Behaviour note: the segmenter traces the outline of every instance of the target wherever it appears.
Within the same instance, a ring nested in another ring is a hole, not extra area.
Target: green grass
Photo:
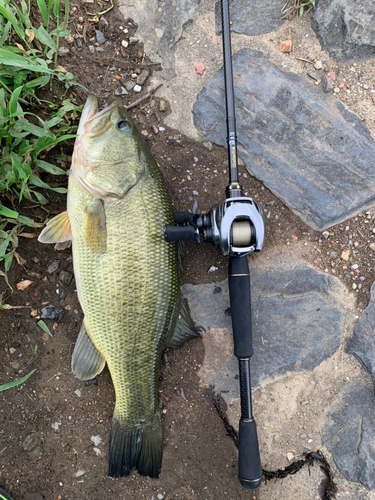
[[[7,281],[7,274],[15,257],[18,244],[18,237],[24,226],[35,227],[39,226],[31,218],[20,215],[17,205],[24,199],[37,203],[44,204],[48,201],[40,190],[52,190],[58,193],[66,193],[66,188],[52,187],[42,180],[41,174],[45,173],[62,176],[66,176],[66,171],[45,160],[49,151],[63,141],[69,140],[75,137],[73,123],[80,109],[72,100],[57,97],[54,103],[43,101],[39,96],[38,89],[48,86],[53,89],[54,82],[59,81],[68,89],[74,83],[73,76],[62,67],[57,65],[57,59],[61,38],[69,35],[68,25],[69,7],[68,0],[64,0],[64,12],[61,12],[60,0],[37,0],[33,7],[39,14],[37,19],[31,16],[31,1],[0,0],[0,145],[1,149],[0,166],[0,262],[2,266],[0,273]]]
[[[301,17],[304,13],[308,13],[315,5],[315,0],[288,0],[282,10],[283,15],[284,14],[283,18],[290,17],[299,16]]]
[[[35,369],[34,368],[31,372],[24,377],[20,379],[10,382],[6,384],[0,385],[0,392],[11,388],[22,384],[27,381],[30,376],[37,370]],[[2,452],[4,451],[3,449]]]

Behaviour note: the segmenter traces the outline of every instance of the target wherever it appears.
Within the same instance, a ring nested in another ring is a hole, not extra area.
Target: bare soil
[[[114,392],[107,369],[90,386],[74,378],[70,368],[71,353],[82,321],[82,312],[78,303],[74,280],[68,283],[73,270],[70,250],[55,252],[52,246],[42,245],[35,240],[22,238],[19,249],[24,265],[14,264],[9,274],[12,293],[2,281],[0,287],[4,302],[18,308],[0,311],[0,385],[23,376],[33,369],[37,370],[24,385],[0,393],[0,483],[16,500],[129,499],[256,499],[259,493],[243,490],[237,481],[237,450],[226,433],[212,403],[213,392],[202,388],[197,374],[204,358],[203,340],[199,339],[190,342],[178,351],[167,350],[161,369],[160,393],[162,404],[164,443],[163,469],[159,481],[140,477],[134,472],[128,479],[110,479],[106,477],[110,423],[114,405]],[[368,246],[375,241],[375,210],[362,213],[322,235],[307,226],[241,166],[240,174],[245,193],[261,202],[267,220],[265,252],[274,255],[290,254],[304,259],[320,269],[338,277],[355,296],[358,317],[369,302],[370,288],[375,279],[375,251]],[[151,95],[129,110],[164,174],[176,211],[191,209],[197,199],[199,212],[206,212],[217,202],[223,200],[227,183],[226,150],[214,146],[210,150],[162,124],[170,109],[168,103]],[[90,54],[89,45],[95,46],[95,23],[89,21],[100,6],[79,1],[72,9],[70,29],[81,37],[65,45],[71,51],[59,62],[73,73],[76,80],[100,97],[103,106],[115,100],[115,90],[145,68],[155,75],[160,68],[147,58],[140,43],[131,43],[125,48],[121,42],[136,34],[136,25],[130,20],[124,20],[115,7],[104,16],[109,25],[103,30],[108,42],[98,47],[103,51]],[[215,249],[203,243],[199,246],[189,242],[184,245],[182,256],[182,282],[195,284],[223,280],[227,275],[227,260]],[[65,196],[44,192],[51,204],[43,208],[24,203],[20,212],[42,222],[65,209]],[[53,338],[36,326],[43,307],[50,304],[63,311],[59,321],[46,320]],[[147,82],[139,95],[131,91],[121,98],[128,105],[146,94],[150,89]],[[365,109],[368,97],[358,93],[351,107],[359,113]],[[82,89],[72,88],[67,94],[83,104],[87,95]],[[33,283],[23,291],[17,289],[17,283],[27,279]],[[46,177],[53,185],[66,185],[66,179]],[[56,259],[60,260],[58,269],[48,273],[48,266]],[[374,84],[374,72],[368,73],[367,84]],[[97,434],[103,440],[95,445],[91,438]],[[66,153],[72,154],[71,144],[63,147]],[[310,498],[319,498],[319,491],[313,491]],[[347,261],[342,256],[343,251],[349,251]],[[210,266],[218,267],[216,271],[208,273]]]

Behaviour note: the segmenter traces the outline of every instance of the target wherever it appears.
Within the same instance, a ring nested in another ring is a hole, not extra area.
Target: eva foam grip
[[[251,307],[250,281],[248,261],[246,256],[241,257],[231,256],[229,260],[228,275],[228,279],[232,322],[234,343],[234,353],[237,358],[249,358],[253,355],[252,340]]]
[[[262,469],[261,465],[258,441],[256,426],[256,422],[253,418],[252,420],[240,420],[239,425],[239,436],[238,459],[238,469],[239,479],[242,486],[248,489],[254,489],[258,488],[262,480]]]

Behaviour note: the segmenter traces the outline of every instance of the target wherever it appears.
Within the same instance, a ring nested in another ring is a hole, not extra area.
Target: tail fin
[[[118,477],[127,476],[133,468],[137,469],[139,474],[153,478],[158,478],[161,470],[162,458],[162,435],[160,414],[157,412],[151,420],[143,423],[138,423],[133,426],[129,426],[117,420],[115,414],[113,416],[110,440],[109,461],[108,477]]]

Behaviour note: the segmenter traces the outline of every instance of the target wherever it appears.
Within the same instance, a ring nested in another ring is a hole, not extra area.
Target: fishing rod
[[[261,484],[262,472],[256,425],[252,409],[250,367],[250,359],[253,355],[252,338],[250,276],[247,255],[261,250],[263,246],[265,230],[263,210],[256,201],[243,195],[243,190],[238,178],[237,145],[231,45],[229,6],[227,0],[221,0],[222,20],[222,40],[223,44],[228,156],[229,170],[229,184],[226,189],[226,199],[212,208],[209,213],[201,215],[188,212],[175,212],[177,226],[167,226],[165,230],[165,238],[168,242],[182,240],[195,240],[198,244],[201,238],[217,247],[223,255],[229,257],[228,270],[228,281],[235,355],[238,359],[239,365],[240,396],[241,404],[241,417],[239,422],[238,471],[239,480],[242,486],[248,489],[255,489]]]

